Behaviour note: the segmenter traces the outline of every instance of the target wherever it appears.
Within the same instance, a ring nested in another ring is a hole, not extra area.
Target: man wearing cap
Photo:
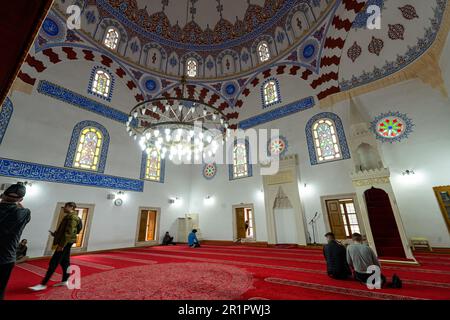
[[[18,183],[11,186],[0,196],[1,201],[0,204],[0,300],[3,300],[7,284],[16,261],[16,251],[23,231],[25,227],[31,219],[31,213],[29,209],[24,208],[20,203],[23,199],[26,193],[26,187],[22,184]]]

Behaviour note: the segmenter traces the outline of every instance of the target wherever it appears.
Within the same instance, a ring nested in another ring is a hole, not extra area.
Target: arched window
[[[151,148],[153,149],[147,150],[150,152],[143,152],[142,161],[141,175],[141,179],[155,182],[159,182],[164,183],[164,175],[165,161],[161,157],[161,153],[155,148]]]
[[[311,162],[313,165],[325,162],[351,158],[341,121],[339,117],[332,113],[326,112],[317,115],[310,120],[307,125],[306,130],[307,139]]]
[[[108,48],[112,50],[116,50],[118,46],[119,40],[119,35],[118,31],[114,28],[110,27],[107,31],[105,35],[104,41],[104,45]]]
[[[103,97],[107,98],[109,95],[111,87],[111,77],[106,71],[102,70],[97,70],[95,74],[91,89],[93,93],[97,94]]]
[[[230,167],[230,180],[248,177],[252,176],[252,169],[250,164],[249,153],[249,146],[247,142],[237,142],[233,149],[232,159],[233,163]]]
[[[280,102],[279,86],[276,80],[270,80],[265,83],[264,84],[262,88],[263,101],[264,107],[267,107],[277,103]]]
[[[192,58],[191,58],[186,61],[186,72],[187,76],[192,78],[197,76],[198,70],[198,64],[196,60]]]
[[[80,169],[102,172],[104,171],[106,161],[106,157],[109,145],[109,135],[105,128],[99,124],[93,121],[83,121],[76,125],[73,132],[66,160],[65,166]]]
[[[338,139],[337,138],[335,126],[333,121],[329,119],[320,119],[314,123],[313,128],[314,143],[315,145],[317,157],[319,162],[341,159],[342,157]]]
[[[270,58],[270,54],[269,47],[267,43],[268,42],[261,42],[258,46],[258,55],[260,62],[265,62],[269,60]]]

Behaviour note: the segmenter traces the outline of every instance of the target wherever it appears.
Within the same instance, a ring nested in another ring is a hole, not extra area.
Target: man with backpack
[[[53,274],[59,265],[61,265],[63,273],[62,281],[54,285],[54,287],[67,286],[69,275],[67,271],[70,265],[70,254],[72,246],[77,240],[77,235],[82,229],[82,222],[78,215],[76,209],[76,204],[72,202],[67,202],[63,208],[65,215],[55,232],[50,232],[54,238],[53,245],[56,249],[49,263],[49,267],[45,276],[41,283],[29,288],[34,291],[41,291],[47,289],[47,284]]]
[[[31,214],[30,210],[23,207],[20,203],[26,195],[26,188],[22,183],[17,183],[7,188],[0,197],[1,202],[0,203],[0,300],[4,300],[4,294],[12,271],[16,263],[16,250],[18,246],[20,238],[25,227],[31,219]]]

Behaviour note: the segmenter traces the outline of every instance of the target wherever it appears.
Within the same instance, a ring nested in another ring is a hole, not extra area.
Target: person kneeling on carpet
[[[351,272],[346,259],[346,249],[343,245],[336,241],[335,236],[332,232],[330,232],[324,235],[327,239],[327,244],[323,248],[323,253],[325,257],[327,265],[327,273],[331,278],[338,279],[347,279],[351,274]]]
[[[175,243],[173,241],[174,238],[170,236],[169,232],[166,232],[162,242],[162,245],[171,245],[169,244],[175,245]]]
[[[192,248],[200,247],[200,245],[196,235],[197,231],[196,229],[193,229],[191,233],[189,234],[188,239],[188,245]]]
[[[353,233],[352,236],[353,244],[350,244],[347,248],[347,261],[349,265],[353,268],[354,272],[354,278],[362,283],[367,284],[368,280],[374,273],[369,271],[369,267],[376,266],[380,268],[381,288],[385,285],[386,281],[386,277],[381,274],[381,266],[377,257],[372,249],[367,245],[362,243],[362,238],[361,234],[357,233]]]

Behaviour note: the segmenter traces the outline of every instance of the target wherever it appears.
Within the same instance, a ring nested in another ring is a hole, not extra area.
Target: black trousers
[[[49,266],[46,274],[41,284],[46,285],[59,265],[61,266],[63,273],[62,282],[67,281],[69,277],[69,275],[67,271],[70,265],[70,256],[71,250],[73,243],[69,243],[64,247],[63,251],[55,251],[49,263]]]
[[[5,264],[0,264],[0,300],[4,300],[4,297],[7,285],[12,271],[15,265],[15,262],[11,263]]]

